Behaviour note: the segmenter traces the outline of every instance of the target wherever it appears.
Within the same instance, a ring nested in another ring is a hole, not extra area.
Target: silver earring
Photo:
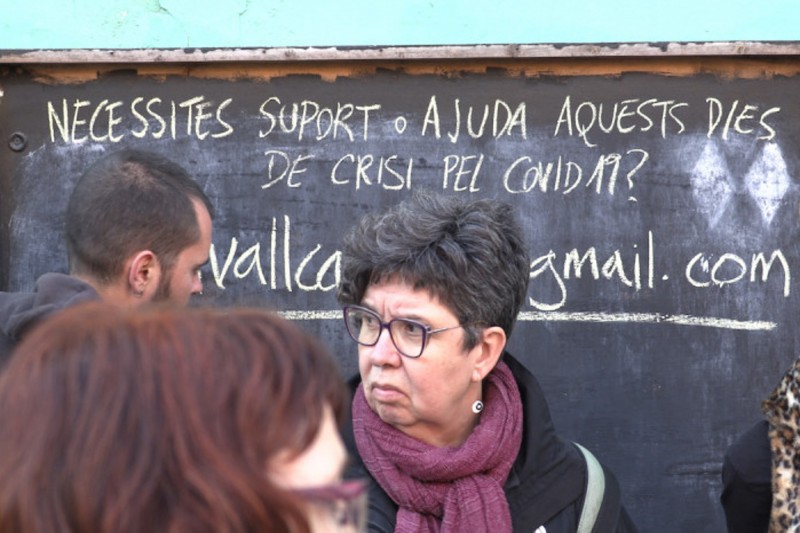
[[[478,414],[483,410],[484,406],[483,402],[479,400],[476,400],[472,405],[472,411],[473,413]]]

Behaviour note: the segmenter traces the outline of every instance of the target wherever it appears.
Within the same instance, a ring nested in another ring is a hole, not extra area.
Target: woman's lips
[[[388,384],[382,384],[378,383],[371,386],[371,393],[374,399],[383,402],[395,401],[405,395],[396,387]]]

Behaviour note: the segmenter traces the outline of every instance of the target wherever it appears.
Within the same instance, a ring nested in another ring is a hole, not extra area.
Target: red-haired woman
[[[275,531],[282,532],[357,531],[363,496],[360,486],[340,482],[346,454],[336,428],[345,410],[343,387],[335,362],[320,344],[283,319],[263,311],[251,309],[217,310],[157,309],[129,314],[99,302],[64,311],[32,332],[19,347],[0,378],[0,532],[216,532]]]

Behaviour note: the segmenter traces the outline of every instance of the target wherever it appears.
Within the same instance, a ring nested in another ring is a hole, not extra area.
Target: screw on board
[[[8,144],[10,149],[15,152],[21,152],[26,148],[27,144],[27,140],[24,134],[19,132],[15,132],[10,135]]]

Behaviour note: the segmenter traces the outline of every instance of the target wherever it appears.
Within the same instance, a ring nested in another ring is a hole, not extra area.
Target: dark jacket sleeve
[[[729,533],[758,533],[767,531],[772,500],[771,487],[771,454],[768,433],[768,422],[760,421],[739,437],[729,448],[724,456],[722,472],[723,490],[721,496],[721,501],[725,514]]]
[[[394,533],[396,522],[397,506],[377,484],[373,479],[370,479],[371,486],[368,495],[368,531],[371,533]]]
[[[613,473],[603,465],[604,483],[603,499],[592,529],[592,533],[639,533],[637,528],[621,501],[621,493],[619,485]],[[581,513],[585,504],[586,490],[570,505],[564,508],[544,524],[545,530],[549,533],[574,533],[577,529]],[[529,532],[531,528],[518,528],[514,530]]]
[[[616,533],[636,533],[638,530],[630,516],[622,503],[621,492],[619,484],[614,475],[604,464],[603,468],[605,479],[605,490],[603,500],[593,529],[593,533],[615,532]]]
[[[397,507],[389,497],[369,474],[360,459],[353,456],[344,476],[347,479],[360,479],[366,481],[368,490],[367,495],[367,514],[367,531],[370,533],[393,533],[395,529]]]

